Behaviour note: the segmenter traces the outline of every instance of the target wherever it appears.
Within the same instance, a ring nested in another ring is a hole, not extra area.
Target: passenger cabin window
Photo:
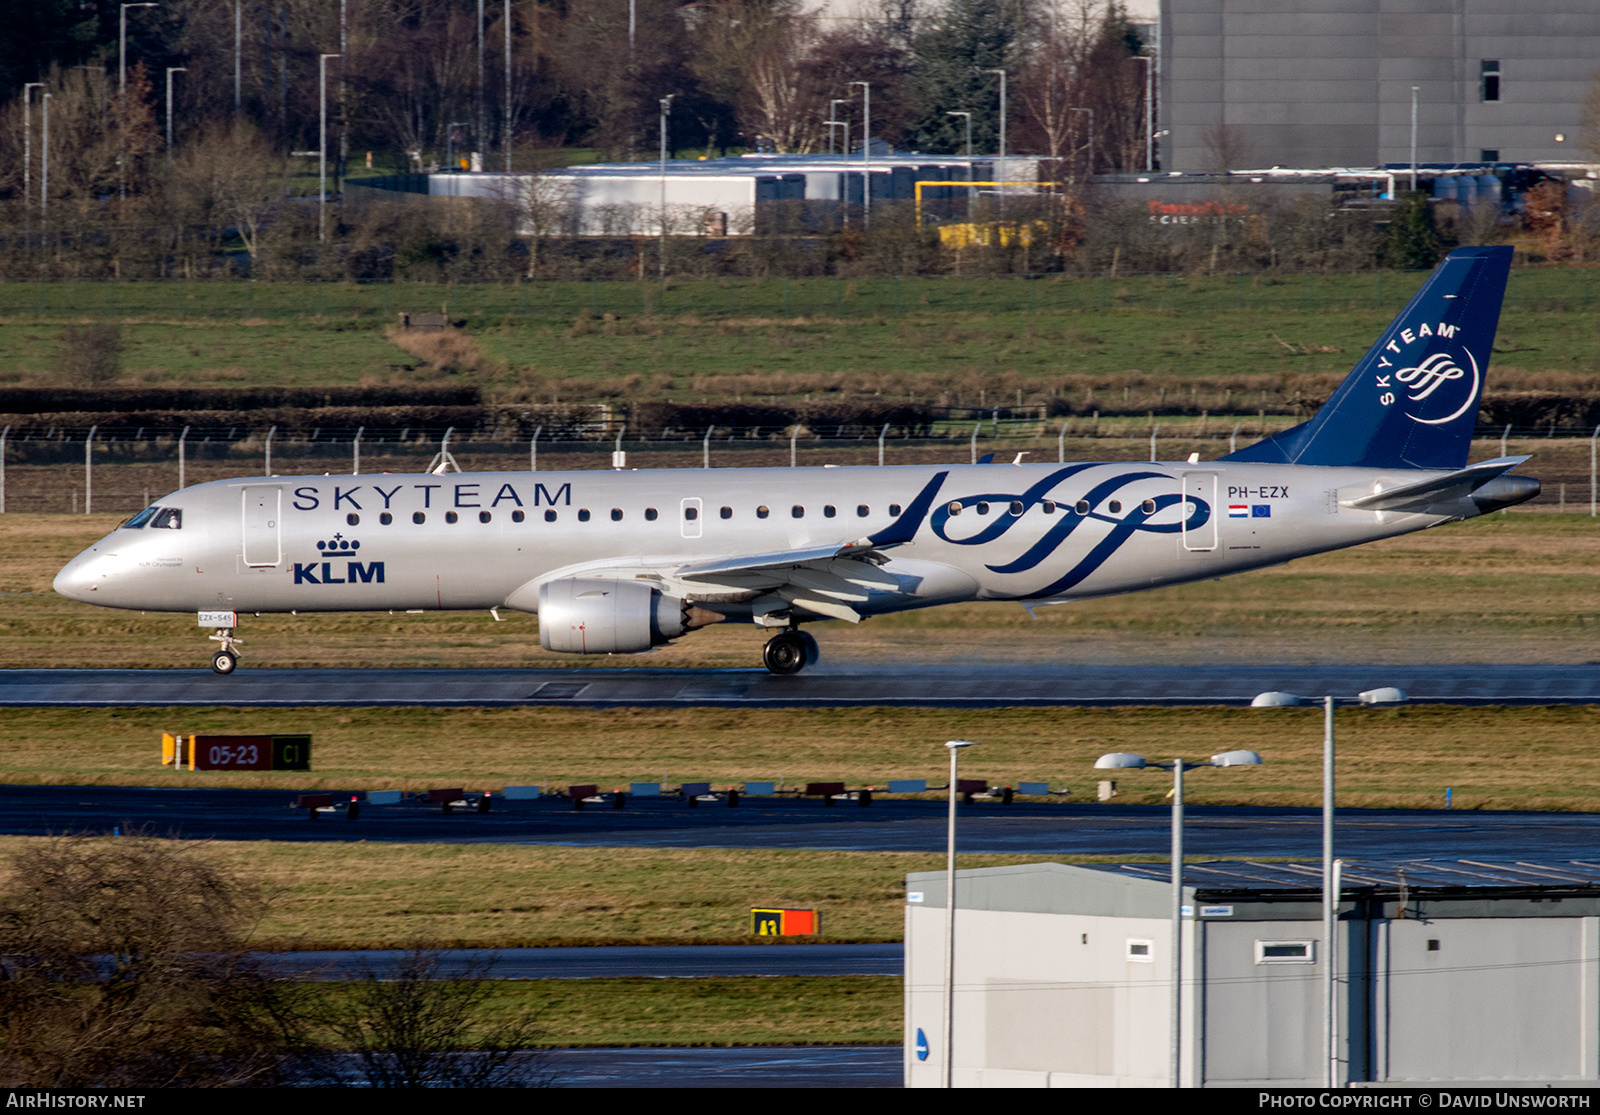
[[[1009,506],[1009,513],[1014,517],[1021,516],[1024,512],[1024,504],[1020,501],[1012,501]]]
[[[959,501],[952,501],[947,508],[948,514],[952,517],[958,516],[962,513],[963,507]]]
[[[800,519],[804,517],[805,513],[804,507],[800,505],[794,505],[791,510],[792,517],[796,519]]]
[[[423,524],[426,520],[426,515],[422,512],[413,512],[412,519],[413,523],[418,524]]]
[[[577,517],[580,522],[588,522],[591,518],[591,512],[586,508],[578,510]]]
[[[525,512],[520,509],[512,511],[512,521],[519,524],[525,520]]]
[[[546,522],[553,522],[557,521],[557,511],[553,510],[546,510],[544,514],[544,518]]]
[[[393,515],[389,512],[385,511],[380,514],[379,520],[381,525],[391,525],[393,521]]]
[[[824,516],[828,518],[832,518],[836,516],[836,508],[832,505],[825,505],[823,509]]]
[[[858,517],[867,517],[870,513],[870,508],[866,505],[858,505],[856,509],[856,513]]]
[[[1090,510],[1090,505],[1088,501],[1084,499],[1080,499],[1075,504],[1073,509],[1077,515],[1085,516],[1089,514]]]
[[[683,508],[683,516],[686,521],[693,521],[697,519],[699,510],[696,506],[686,505]]]
[[[617,508],[613,508],[610,513],[611,520],[615,522],[620,522],[623,518],[623,511]]]
[[[1041,508],[1045,515],[1049,515],[1054,514],[1057,509],[1057,505],[1052,501],[1046,500],[1041,503]]]
[[[1147,515],[1154,514],[1157,509],[1156,502],[1152,499],[1145,499],[1141,505],[1142,512]]]
[[[765,519],[769,516],[770,512],[769,508],[764,505],[758,507],[756,511],[757,517],[760,519]]]
[[[644,518],[648,521],[655,521],[658,517],[658,511],[654,508],[646,508],[644,512]]]
[[[902,511],[901,505],[897,504],[891,504],[889,507],[889,514],[892,516],[899,516]]]
[[[445,515],[445,520],[447,524],[453,524],[459,521],[459,515],[454,511],[448,511]]]
[[[720,507],[720,517],[725,520],[731,519],[733,516],[733,508],[726,506]]]
[[[175,508],[160,508],[150,522],[151,527],[177,530],[182,528],[182,510]]]
[[[123,526],[127,529],[142,529],[157,513],[160,509],[154,505],[141,511]]]
[[[359,515],[355,513],[349,513],[347,516],[347,524],[352,526],[359,525],[360,519]]]
[[[1113,500],[1109,503],[1108,508],[1109,512],[1113,514],[1121,513],[1122,509],[1122,505],[1120,501]]]
[[[975,509],[980,516],[987,515],[989,512],[990,508],[988,503],[980,501],[975,505]]]
[[[486,524],[492,522],[492,513],[488,511],[480,511],[478,518],[480,522]]]

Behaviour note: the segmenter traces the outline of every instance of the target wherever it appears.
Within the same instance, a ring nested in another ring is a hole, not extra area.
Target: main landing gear
[[[766,643],[763,652],[763,663],[769,671],[777,675],[791,675],[799,673],[803,668],[816,662],[819,657],[819,649],[815,639],[810,634],[792,627],[776,635]]]
[[[237,669],[239,656],[237,646],[240,641],[234,637],[232,628],[222,628],[208,638],[221,643],[221,648],[212,656],[211,665],[213,672],[219,675],[230,675]]]

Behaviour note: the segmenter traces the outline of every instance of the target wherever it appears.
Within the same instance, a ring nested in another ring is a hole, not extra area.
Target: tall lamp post
[[[319,129],[319,241],[325,241],[326,205],[326,140],[327,108],[326,99],[327,86],[326,63],[330,58],[339,58],[343,55],[336,53],[324,53],[319,56],[319,100],[320,106]]]
[[[998,165],[996,169],[995,180],[1000,183],[999,189],[1000,206],[1003,213],[1004,183],[1009,180],[1005,172],[1007,148],[1006,140],[1007,110],[1007,74],[1005,69],[985,69],[984,73],[999,75],[999,92]]]
[[[971,113],[967,111],[947,111],[946,116],[965,118],[966,141],[966,155],[968,178],[969,183],[974,181],[972,139]],[[969,185],[968,189],[969,211],[967,219],[971,219],[970,209],[975,193],[975,188]]]
[[[1143,63],[1146,69],[1145,86],[1145,124],[1146,148],[1146,173],[1153,172],[1153,103],[1152,99],[1153,87],[1153,59],[1145,54],[1132,57],[1134,61]]]
[[[661,281],[665,283],[666,271],[667,227],[667,168],[668,146],[668,121],[671,111],[671,103],[676,95],[668,95],[660,99],[660,188],[661,192],[659,270]],[[665,286],[661,294],[665,296]]]
[[[838,105],[851,103],[849,98],[830,99],[830,117],[834,118],[827,123],[843,126],[845,130],[844,135],[844,145],[841,153],[847,158],[849,154],[848,133],[848,122],[838,120]],[[829,137],[829,153],[833,155],[832,134],[830,130]]]
[[[870,226],[870,158],[871,138],[870,115],[870,82],[862,81],[852,81],[847,84],[852,87],[860,85],[863,89],[863,132],[862,136],[863,146],[863,201],[864,205],[863,228]]]
[[[1406,702],[1408,695],[1395,687],[1384,687],[1362,692],[1355,698],[1323,697],[1324,721],[1322,816],[1323,970],[1325,1046],[1325,1087],[1338,1087],[1339,1071],[1337,1005],[1335,995],[1336,965],[1335,935],[1339,888],[1339,862],[1334,859],[1335,758],[1334,709],[1339,704],[1386,705]],[[1294,694],[1278,691],[1268,691],[1257,695],[1252,701],[1252,708],[1296,707],[1307,703]]]
[[[1259,766],[1264,762],[1257,752],[1246,750],[1236,750],[1218,754],[1203,762],[1191,762],[1176,758],[1166,762],[1150,762],[1142,755],[1127,753],[1107,753],[1094,763],[1096,769],[1138,769],[1153,767],[1173,772],[1171,836],[1170,995],[1170,1034],[1169,1067],[1171,1087],[1181,1088],[1182,996],[1183,826],[1183,776],[1185,771],[1205,767]]]
[[[943,1016],[944,1054],[942,1070],[942,1087],[951,1089],[953,1069],[953,1016],[955,951],[954,946],[955,920],[956,809],[957,795],[957,760],[960,750],[979,745],[974,741],[952,740],[945,743],[950,755],[949,798],[947,829],[947,861],[945,894],[946,916]]]
[[[41,232],[47,231],[48,206],[49,135],[49,107],[53,94],[46,92],[42,97],[41,173],[41,188],[40,192],[41,208]]]
[[[187,72],[187,67],[167,67],[166,72],[166,156],[169,167],[172,161],[173,149],[173,74],[179,72]]]
[[[31,82],[24,85],[25,128],[24,133],[24,210],[26,214],[31,207],[31,89],[36,88],[44,88],[44,82]]]

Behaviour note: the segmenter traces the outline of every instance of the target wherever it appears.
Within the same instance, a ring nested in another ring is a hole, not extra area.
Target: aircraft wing
[[[673,577],[726,590],[761,593],[751,606],[756,617],[795,608],[851,622],[859,622],[862,617],[851,605],[868,601],[871,592],[900,592],[900,580],[878,568],[888,560],[868,538],[848,543],[750,555],[684,565],[673,571]]]
[[[1341,506],[1359,510],[1384,511],[1421,511],[1430,506],[1462,499],[1531,458],[1527,455],[1494,459],[1448,473],[1436,474],[1420,480],[1384,489],[1367,495],[1339,500]]]

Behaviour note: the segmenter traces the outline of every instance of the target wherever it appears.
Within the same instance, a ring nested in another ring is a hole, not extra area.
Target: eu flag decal
[[[1271,517],[1271,505],[1252,505],[1251,510],[1251,518],[1267,518]]]

